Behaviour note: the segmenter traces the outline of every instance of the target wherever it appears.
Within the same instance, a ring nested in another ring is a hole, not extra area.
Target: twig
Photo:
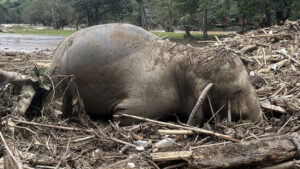
[[[199,97],[199,98],[189,117],[187,124],[193,126],[195,126],[199,124],[201,120],[201,118],[203,115],[203,105],[204,101],[206,98],[207,94],[212,87],[213,85],[213,83],[209,83],[204,89]]]
[[[215,34],[215,39],[216,39],[218,43],[222,43],[222,41],[220,41],[220,40]]]
[[[52,92],[51,104],[53,102],[55,95],[55,87],[52,79],[47,73],[43,74],[50,80],[52,86],[52,90],[53,94]]]
[[[291,116],[282,127],[278,130],[276,134],[279,134],[282,129],[290,122],[293,117],[294,116]]]
[[[66,150],[62,157],[56,166],[55,169],[58,169],[60,166],[62,161],[65,160],[67,153],[68,153],[71,140],[72,139],[69,139],[67,145]]]
[[[191,130],[197,133],[205,134],[215,136],[219,138],[220,138],[234,142],[240,142],[240,140],[222,134],[207,130],[204,129],[191,126],[183,126],[175,124],[164,122],[154,120],[142,117],[132,115],[124,114],[121,114],[117,115],[113,115],[116,117],[127,117],[144,121],[146,121],[161,125],[171,127],[178,128],[182,129]]]
[[[33,131],[26,127],[16,126],[15,126],[8,124],[9,127],[20,128],[20,129],[24,129],[36,135],[39,135],[37,133]]]
[[[123,153],[122,154],[131,146],[127,145],[125,145],[120,149],[119,153]]]
[[[205,123],[209,123],[214,117],[215,119],[215,117],[223,108],[226,104],[222,105],[224,106],[221,106],[219,110]]]
[[[207,97],[208,99],[210,110],[212,114],[212,118],[213,116],[215,121],[216,121],[215,113],[210,99],[209,94]]]
[[[148,161],[155,167],[153,168],[160,169],[159,167],[154,161],[150,160]]]
[[[223,145],[231,143],[232,142],[221,142],[223,143],[218,143],[206,145],[202,145],[193,147],[191,147],[192,150],[195,149],[199,148],[208,147],[220,145]]]
[[[18,168],[19,169],[23,169],[23,166],[21,162],[19,162],[13,154],[12,152],[9,148],[3,136],[1,130],[0,132],[0,136],[5,148],[10,156],[13,160],[17,166]]]
[[[272,95],[270,96],[273,97],[274,97],[280,93],[286,86],[286,84],[284,82],[283,85],[278,89],[280,90],[278,90]]]
[[[86,141],[92,139],[96,137],[95,135],[91,135],[93,136],[89,136],[81,138],[74,140],[70,141],[73,143],[76,143]]]
[[[77,128],[67,127],[61,126],[57,126],[46,124],[37,123],[33,122],[30,122],[18,120],[13,119],[14,122],[27,125],[38,126],[43,127],[54,128],[63,130],[72,131],[79,131],[83,132],[92,133],[94,134],[95,132],[93,130],[89,130]]]
[[[283,52],[278,52],[283,55],[297,64],[300,65],[300,61],[297,60],[291,56]]]
[[[108,139],[110,139],[116,142],[127,145],[133,147],[135,147],[136,149],[137,146],[133,144],[127,142],[116,138],[111,137]]]
[[[263,62],[265,66],[266,64],[266,59],[265,48],[261,49],[263,50],[263,61],[265,62]]]
[[[172,165],[162,168],[165,169],[170,169],[177,168],[181,168],[187,164],[185,163],[180,163],[178,164]]]
[[[97,135],[94,130],[81,129],[77,128],[68,127],[60,126],[56,126],[47,124],[43,124],[31,122],[22,121],[18,120],[13,120],[14,122],[23,124],[36,126],[52,128],[60,129],[70,131],[77,131],[91,133],[96,135],[97,137]],[[133,147],[136,147],[136,145],[126,142],[125,141],[110,137],[108,137],[108,139],[113,140],[113,141],[127,145],[129,145]]]
[[[231,115],[231,104],[229,99],[228,101],[228,105],[227,118],[229,124],[231,124],[232,120]]]

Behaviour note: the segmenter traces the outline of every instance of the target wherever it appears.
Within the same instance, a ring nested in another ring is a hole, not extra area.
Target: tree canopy
[[[281,24],[287,19],[293,20],[300,19],[300,0],[46,0],[0,0],[0,23],[18,23],[41,24],[57,28],[63,28],[66,26],[92,25],[113,22],[125,22],[140,25],[146,24],[149,28],[153,29],[160,26],[167,31],[173,31],[175,26],[191,25],[203,30],[217,25],[239,25],[268,26],[275,24]]]

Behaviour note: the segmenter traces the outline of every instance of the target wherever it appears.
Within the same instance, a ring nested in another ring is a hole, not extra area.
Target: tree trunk
[[[144,5],[143,0],[136,0],[139,6],[140,13],[141,17],[141,23],[142,27],[146,30],[148,30],[147,18],[146,15]]]
[[[186,25],[185,28],[185,30],[184,39],[188,39],[192,37],[190,33],[190,28],[191,30],[190,26]]]
[[[165,31],[168,32],[174,32],[173,25],[173,17],[171,9],[171,4],[170,0],[168,2],[168,15],[169,13],[168,18],[168,24]]]
[[[280,1],[276,3],[278,3],[277,6],[276,10],[275,10],[277,25],[283,25],[285,21],[289,18],[291,10],[292,0],[289,4],[287,1],[278,0]]]
[[[99,4],[96,4],[95,9],[95,13],[94,14],[95,18],[94,23],[95,25],[99,23]]]
[[[205,8],[203,12],[203,38],[208,38],[207,27],[207,9]]]
[[[270,2],[267,0],[265,0],[264,3],[264,7],[265,19],[264,17],[265,21],[265,24],[264,22],[265,25],[263,25],[268,27],[271,26],[271,17],[270,6]]]

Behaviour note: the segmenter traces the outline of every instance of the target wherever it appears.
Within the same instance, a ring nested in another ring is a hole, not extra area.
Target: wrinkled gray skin
[[[215,111],[225,104],[230,98],[233,117],[248,119],[254,122],[262,120],[262,114],[256,94],[250,82],[248,74],[244,66],[238,56],[227,51],[222,56],[213,54],[209,58],[201,56],[207,49],[192,48],[162,40],[156,36],[138,27],[127,24],[105,24],[91,27],[80,31],[66,38],[59,46],[52,60],[51,67],[53,75],[74,75],[78,90],[83,100],[87,112],[92,115],[101,116],[110,116],[114,114],[125,113],[154,119],[172,114],[188,117],[202,91],[208,83],[215,83],[209,95],[210,95]],[[69,114],[72,110],[72,98],[74,94],[69,86],[69,91],[65,94],[64,101],[64,112]],[[125,125],[133,123],[134,119],[120,118],[121,124]],[[209,109],[205,109],[206,114],[200,116],[199,125],[202,121],[203,117],[211,115]],[[68,83],[59,85],[64,89]],[[223,115],[226,115],[226,107]]]

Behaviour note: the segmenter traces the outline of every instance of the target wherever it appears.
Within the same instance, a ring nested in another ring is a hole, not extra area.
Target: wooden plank
[[[189,130],[167,130],[159,129],[158,132],[158,134],[163,135],[190,135],[195,134],[193,131]]]
[[[178,160],[191,157],[192,153],[191,151],[179,151],[175,152],[165,152],[151,153],[150,155],[152,158],[152,160],[157,161],[163,161]]]

